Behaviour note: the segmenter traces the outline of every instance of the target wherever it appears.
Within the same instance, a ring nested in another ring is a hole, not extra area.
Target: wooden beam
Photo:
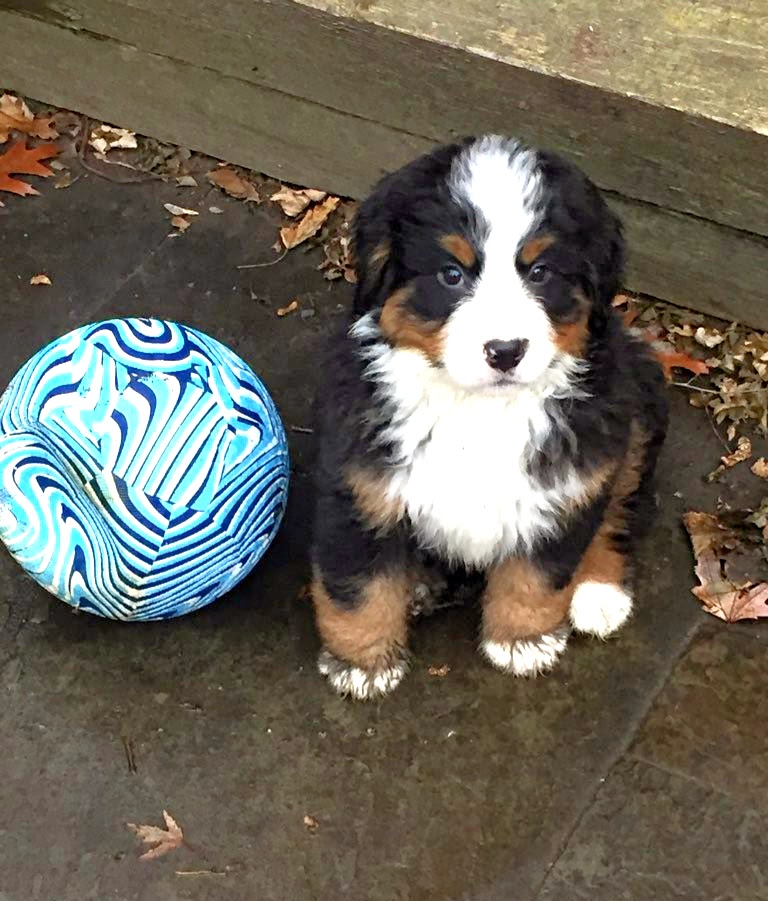
[[[0,8],[14,7],[51,24],[109,38],[149,52],[299,98],[437,143],[477,132],[511,133],[573,157],[603,189],[768,237],[768,180],[762,176],[768,145],[768,4],[760,0],[714,0],[698,15],[688,0],[622,0],[620,12],[614,0],[508,0],[450,4],[442,0],[344,0],[340,2],[267,0],[79,0],[76,12],[44,0],[0,0]]]
[[[290,0],[225,0],[215,5],[199,0],[79,0],[78,9],[37,0],[0,0],[0,85],[259,170],[286,181],[326,188],[350,196],[362,196],[379,176],[436,143],[468,132],[495,131],[517,134],[571,155],[606,190],[626,221],[631,250],[629,287],[707,312],[768,327],[764,278],[768,256],[768,180],[761,178],[768,138],[738,122],[722,123],[696,115],[689,108],[669,109],[599,86],[524,68],[522,59],[496,58],[446,45],[438,34],[415,35],[414,10],[432,7],[409,3],[398,33],[377,6],[357,0],[359,16],[344,18]],[[458,22],[468,43],[476,33],[464,18]]]

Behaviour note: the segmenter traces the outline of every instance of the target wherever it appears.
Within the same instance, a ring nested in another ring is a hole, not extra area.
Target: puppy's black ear
[[[357,280],[353,306],[354,315],[358,317],[383,304],[392,288],[393,278],[392,246],[393,236],[387,186],[383,184],[360,206],[353,226],[352,239],[352,253]]]
[[[602,201],[603,211],[601,218],[601,227],[597,230],[595,239],[597,246],[594,253],[596,290],[597,299],[605,306],[609,306],[622,284],[625,266],[625,245],[622,223],[618,216]]]

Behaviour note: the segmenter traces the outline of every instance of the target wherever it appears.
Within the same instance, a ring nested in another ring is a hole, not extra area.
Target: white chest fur
[[[377,360],[378,375],[386,375],[382,386],[397,410],[386,436],[396,444],[401,460],[393,471],[388,490],[391,498],[400,502],[423,544],[467,565],[484,566],[501,557],[530,547],[537,538],[555,529],[562,505],[579,498],[585,488],[573,471],[564,471],[555,486],[545,489],[527,471],[531,453],[542,444],[554,426],[544,407],[545,392],[553,387],[494,395],[456,391],[439,373],[425,366],[415,353],[397,350],[388,354],[386,370]]]

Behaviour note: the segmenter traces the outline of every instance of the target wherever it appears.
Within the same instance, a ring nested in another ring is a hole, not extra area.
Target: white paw
[[[618,629],[628,618],[632,610],[632,597],[621,588],[613,584],[588,581],[579,585],[575,590],[570,609],[570,620],[575,630],[592,634],[600,638],[605,638]]]
[[[533,638],[521,639],[511,642],[482,641],[481,651],[493,666],[502,671],[519,676],[533,676],[550,670],[566,647],[568,635],[568,628],[560,628],[554,632]]]
[[[338,694],[342,696],[350,696],[359,700],[368,700],[388,694],[396,688],[407,673],[408,665],[404,658],[396,661],[389,666],[371,672],[342,661],[326,650],[322,650],[318,659],[318,668],[321,674],[326,676]]]

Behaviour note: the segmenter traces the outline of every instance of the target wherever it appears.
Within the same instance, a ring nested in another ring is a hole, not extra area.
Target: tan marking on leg
[[[392,294],[385,302],[380,315],[379,325],[383,335],[395,346],[415,349],[421,351],[432,363],[440,360],[443,348],[442,323],[425,320],[406,308],[406,304],[413,291],[408,287],[404,287]]]
[[[548,248],[555,243],[555,236],[549,233],[545,233],[534,238],[525,243],[521,249],[519,255],[521,261],[524,265],[529,266]]]
[[[386,667],[399,658],[406,643],[410,592],[410,580],[405,572],[380,574],[361,584],[358,603],[351,609],[335,603],[326,590],[321,574],[316,570],[311,588],[318,630],[325,646],[338,658],[363,669],[371,671]]]
[[[401,500],[390,498],[387,492],[389,481],[386,477],[369,470],[358,467],[349,467],[346,474],[346,480],[353,494],[356,505],[367,524],[373,528],[387,531],[404,517],[404,506]]]
[[[461,235],[457,234],[448,234],[440,237],[439,244],[446,250],[459,262],[467,268],[471,268],[477,263],[477,256],[475,250],[469,241]]]
[[[627,530],[626,500],[638,489],[643,471],[648,436],[633,421],[627,451],[618,465],[609,500],[602,522],[592,542],[583,556],[573,580],[574,586],[585,581],[608,583],[621,587],[626,578],[626,556],[615,549],[613,537]]]
[[[501,643],[552,632],[566,620],[571,598],[570,587],[557,592],[549,585],[545,575],[529,561],[517,558],[512,558],[497,565],[490,571],[483,600],[483,640]]]

